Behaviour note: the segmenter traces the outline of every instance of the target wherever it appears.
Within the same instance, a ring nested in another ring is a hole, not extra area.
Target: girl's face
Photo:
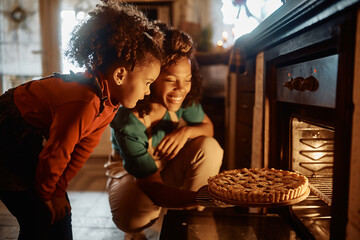
[[[191,62],[188,58],[184,57],[177,62],[161,72],[159,76],[156,80],[153,85],[153,93],[155,102],[162,104],[168,111],[177,111],[181,106],[186,96],[189,92],[191,88],[191,80],[192,76],[191,69]]]
[[[112,94],[112,98],[114,98],[122,105],[127,108],[134,108],[138,100],[142,100],[145,95],[150,95],[150,84],[155,81],[158,76],[160,72],[160,66],[161,68],[160,62],[153,62],[146,66],[135,67],[133,71],[125,71],[123,81]]]

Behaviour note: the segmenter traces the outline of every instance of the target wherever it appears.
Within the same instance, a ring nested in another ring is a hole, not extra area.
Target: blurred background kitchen
[[[226,81],[228,69],[229,54],[225,54],[221,57],[212,54],[229,52],[237,38],[251,31],[264,19],[282,5],[281,0],[252,0],[245,4],[246,1],[220,0],[178,0],[164,1],[138,0],[134,1],[126,1],[135,4],[146,13],[150,19],[162,21],[190,33],[197,44],[200,57],[201,72],[204,80],[204,106],[210,108],[207,112],[212,118],[216,126],[216,137],[223,147],[224,145],[225,104]],[[69,35],[74,26],[86,18],[87,12],[94,8],[99,0],[1,0],[0,8],[0,93],[4,92],[10,88],[39,77],[50,75],[55,72],[83,71],[76,66],[72,66],[64,57],[63,53],[69,39]],[[93,153],[93,157],[104,157],[110,152],[109,127],[105,132],[102,140]]]

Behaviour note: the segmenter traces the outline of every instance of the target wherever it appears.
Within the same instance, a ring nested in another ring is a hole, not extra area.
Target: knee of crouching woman
[[[223,158],[224,151],[216,139],[212,137],[208,137],[202,136],[204,137],[199,137],[195,139],[196,142],[203,153],[206,157],[207,159],[211,159],[212,162],[217,162],[221,165]]]

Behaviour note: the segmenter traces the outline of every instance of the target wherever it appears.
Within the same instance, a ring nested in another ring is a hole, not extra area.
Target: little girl
[[[132,109],[139,100],[150,93],[150,84],[159,76],[161,64],[163,35],[159,28],[155,26],[138,10],[117,0],[102,0],[102,4],[97,5],[96,9],[89,13],[90,18],[74,29],[66,55],[73,62],[87,69],[84,73],[58,74],[29,82],[9,90],[0,97],[0,198],[10,211],[18,220],[20,227],[19,239],[59,239],[63,240],[72,239],[70,204],[66,194],[66,189],[70,180],[76,175],[99,141],[104,130],[111,121],[120,105]]]
[[[164,62],[159,76],[151,87],[151,94],[137,104],[134,109],[128,109],[121,107],[110,125],[112,129],[113,152],[110,160],[106,165],[109,178],[108,186],[110,206],[113,216],[113,220],[119,229],[127,233],[134,233],[139,232],[154,223],[159,216],[161,207],[179,208],[192,207],[197,207],[198,202],[196,200],[198,189],[207,184],[207,179],[218,173],[222,163],[223,151],[219,144],[213,137],[213,124],[209,118],[204,112],[200,103],[201,89],[201,80],[193,54],[195,49],[192,40],[189,35],[181,31],[170,28],[162,24],[158,24],[165,33],[164,48]]]

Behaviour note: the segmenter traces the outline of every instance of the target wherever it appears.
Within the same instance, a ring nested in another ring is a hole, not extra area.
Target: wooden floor
[[[117,228],[113,222],[109,206],[108,197],[107,193],[105,191],[106,182],[107,180],[103,166],[107,159],[105,158],[96,158],[88,160],[75,178],[69,184],[68,192],[72,208],[72,220],[74,240],[115,240],[124,239],[124,233]],[[0,240],[10,240],[17,239],[19,228],[16,220],[8,211],[0,200]],[[147,239],[151,240],[155,240],[159,239],[162,221],[158,221],[154,226],[146,230]]]

